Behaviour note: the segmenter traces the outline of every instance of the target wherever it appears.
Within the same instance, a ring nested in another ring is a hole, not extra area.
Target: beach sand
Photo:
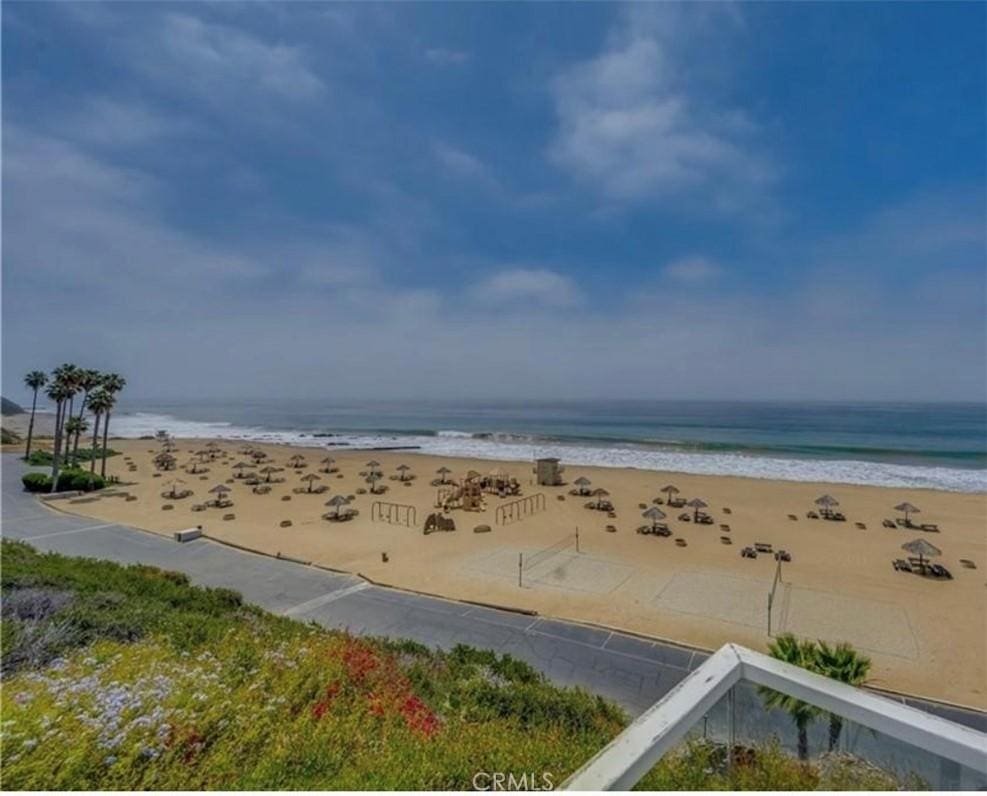
[[[243,442],[217,441],[225,457],[208,463],[206,475],[186,474],[184,467],[206,440],[176,440],[178,469],[157,475],[152,460],[162,446],[151,440],[113,440],[112,447],[130,457],[137,471],[130,471],[124,455],[110,458],[108,468],[136,500],[107,496],[60,503],[58,508],[165,534],[196,525],[216,539],[360,574],[379,582],[432,594],[534,610],[540,614],[592,623],[712,650],[729,641],[764,651],[769,643],[767,605],[777,566],[772,554],[741,558],[740,549],[761,541],[792,553],[792,561],[783,565],[771,616],[774,632],[791,631],[801,636],[849,642],[873,658],[873,686],[987,709],[987,495],[793,482],[576,466],[566,467],[564,487],[540,487],[533,484],[532,463],[442,458],[408,452],[334,450],[255,444],[279,467],[287,467],[290,455],[302,454],[308,467],[280,471],[269,495],[256,495],[238,479],[229,484],[233,508],[193,512],[191,506],[210,499],[209,489],[232,478]],[[510,500],[487,494],[484,512],[451,511],[457,531],[422,534],[425,519],[434,509],[437,489],[430,484],[441,465],[460,478],[471,468],[485,474],[500,466],[521,483],[524,495],[544,494],[546,508],[512,524],[497,525],[494,509]],[[640,535],[641,509],[673,482],[686,499],[698,496],[708,502],[714,525],[698,525],[676,519],[683,510],[665,507],[672,538]],[[942,581],[894,571],[891,560],[908,557],[900,545],[919,536],[938,547],[955,580]],[[371,458],[381,463],[387,492],[382,496],[357,495],[351,504],[360,515],[344,524],[325,521],[326,501],[336,494],[351,495],[367,485],[359,474]],[[583,507],[587,499],[570,496],[573,481],[582,475],[609,492],[617,518]],[[882,527],[882,519],[898,516],[891,507],[906,500],[922,508],[915,521],[937,523],[940,533]],[[414,506],[417,520],[411,527],[372,520],[375,499]],[[806,519],[806,513],[823,492],[836,496],[847,522]],[[322,495],[293,493],[303,475],[316,472],[330,491]],[[169,480],[179,476],[195,495],[182,501],[162,498]],[[318,473],[319,461],[328,454],[336,458],[339,473]],[[407,485],[391,478],[403,462],[416,477]],[[529,562],[519,587],[518,554]],[[976,570],[962,566],[960,559],[975,561]],[[490,532],[474,533],[477,525],[490,525]]]

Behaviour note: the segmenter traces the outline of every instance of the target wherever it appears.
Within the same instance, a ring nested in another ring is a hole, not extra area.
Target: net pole
[[[523,553],[519,553],[518,578],[518,583],[519,587],[522,587],[523,567]]]
[[[579,539],[579,530],[578,525],[575,530],[575,542],[576,552],[578,553],[580,552]]]

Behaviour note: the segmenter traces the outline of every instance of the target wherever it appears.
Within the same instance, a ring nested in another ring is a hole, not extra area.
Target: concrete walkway
[[[460,643],[510,654],[533,665],[558,685],[577,685],[616,702],[635,716],[658,700],[708,657],[705,653],[568,622],[498,610],[371,585],[361,579],[241,551],[203,539],[180,544],[159,535],[51,510],[21,488],[20,478],[26,468],[15,454],[2,454],[2,486],[2,536],[25,541],[40,550],[131,563],[143,563],[186,573],[196,585],[232,587],[248,601],[268,610],[358,634],[408,638],[433,647],[448,648]],[[987,731],[987,714],[919,700],[901,700],[981,731]]]

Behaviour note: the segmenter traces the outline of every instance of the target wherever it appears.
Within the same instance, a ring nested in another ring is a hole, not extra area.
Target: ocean
[[[559,456],[565,463],[703,474],[731,475],[788,480],[940,489],[961,492],[987,492],[987,406],[980,404],[829,403],[644,401],[477,403],[376,402],[341,404],[308,400],[172,403],[123,405],[113,418],[112,434],[134,438],[164,429],[173,435],[253,440],[317,447],[359,448],[417,446],[421,452],[441,455],[524,461],[540,456]]]

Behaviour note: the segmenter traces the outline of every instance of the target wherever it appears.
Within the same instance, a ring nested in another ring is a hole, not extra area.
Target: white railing
[[[889,737],[978,772],[987,772],[987,735],[955,723],[863,690],[829,679],[740,646],[728,644],[722,647],[566,781],[562,787],[568,790],[629,790],[708,713],[737,683],[746,682],[770,688],[813,705]]]

